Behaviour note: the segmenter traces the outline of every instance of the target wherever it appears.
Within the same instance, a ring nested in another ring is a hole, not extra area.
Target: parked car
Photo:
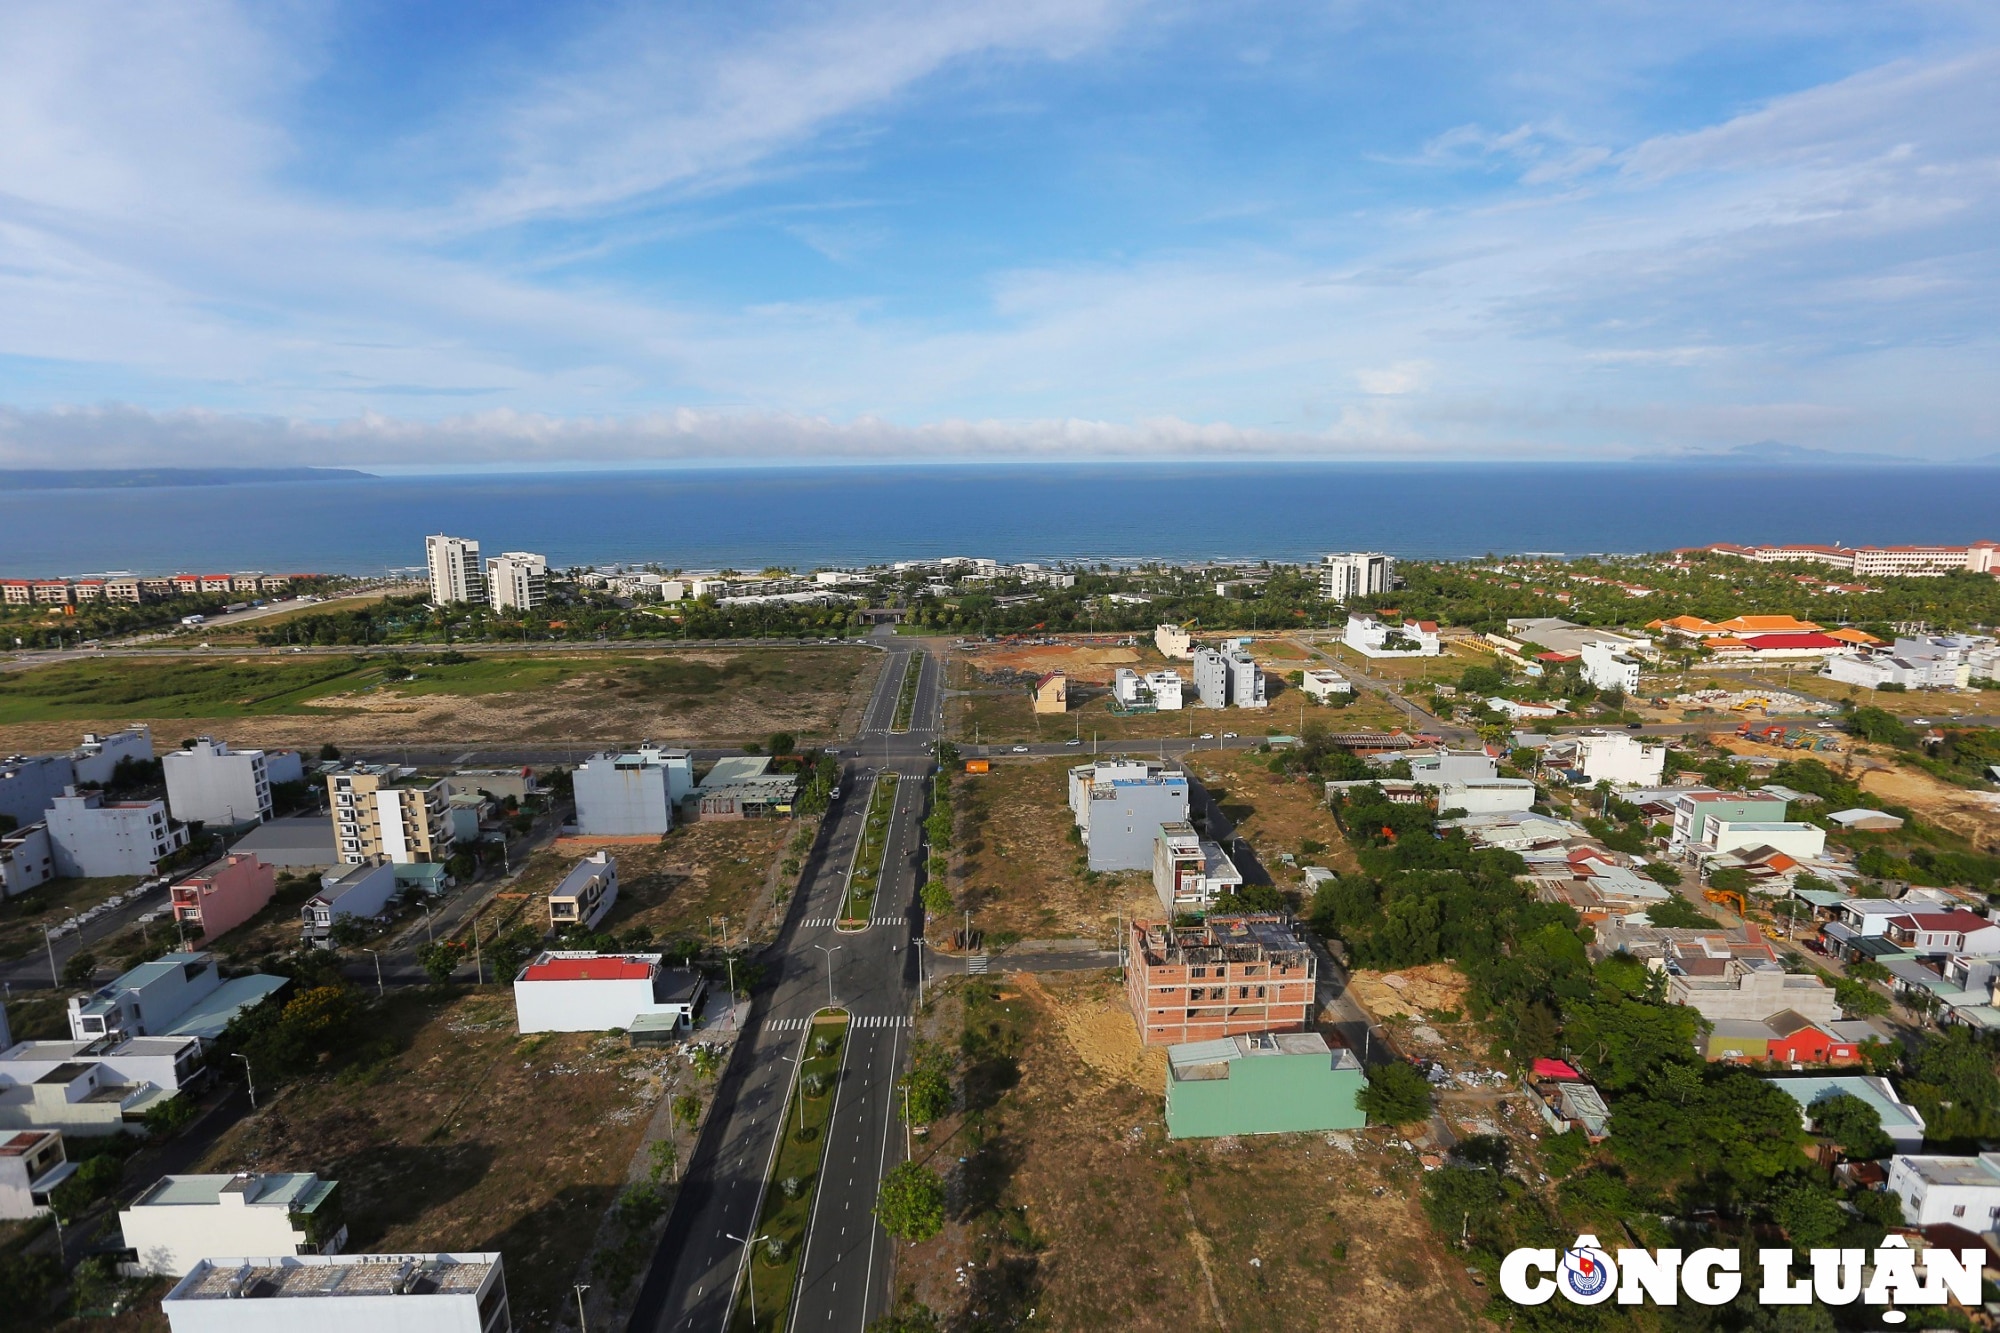
[[[1018,744],[1012,747],[1013,753],[1029,753],[1029,746],[1025,744]]]
[[[1213,733],[1201,733],[1199,739],[1206,740],[1215,738]]]
[[[1238,734],[1232,731],[1227,731],[1222,734],[1225,739],[1237,738]]]
[[[1065,742],[1065,745],[1071,747],[1080,746],[1081,742],[1080,738],[1071,738]]]

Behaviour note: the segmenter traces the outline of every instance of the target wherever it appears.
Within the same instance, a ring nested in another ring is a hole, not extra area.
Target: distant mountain
[[[352,469],[307,467],[277,468],[168,468],[146,469],[0,469],[0,488],[19,490],[129,489],[136,488],[204,487],[266,482],[307,481],[336,481],[369,478],[375,475]]]
[[[1886,454],[1833,451],[1789,444],[1774,439],[1717,450],[1689,450],[1636,456],[1632,461],[1649,463],[1688,462],[1713,465],[1756,466],[1838,466],[1894,464],[1899,465],[1936,465],[1940,460]]]

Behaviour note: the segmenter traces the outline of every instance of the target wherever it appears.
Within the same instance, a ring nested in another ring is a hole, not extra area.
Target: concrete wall
[[[37,756],[0,761],[0,814],[11,816],[19,828],[41,822],[54,799],[63,794],[64,788],[76,782],[72,760],[66,756]]]
[[[668,769],[663,766],[619,767],[608,757],[597,757],[579,766],[573,774],[579,832],[587,835],[608,836],[658,835],[670,831],[673,825]]]
[[[257,823],[271,816],[272,801],[263,752],[256,750],[233,751],[225,744],[203,738],[191,748],[171,751],[162,756],[169,809],[177,820],[223,826]]]
[[[136,1207],[122,1210],[119,1219],[126,1247],[137,1251],[137,1264],[143,1272],[158,1276],[184,1277],[203,1258],[220,1254],[293,1255],[307,1239],[304,1232],[293,1227],[288,1206],[216,1203]]]
[[[1116,782],[1109,800],[1086,796],[1088,864],[1095,871],[1152,869],[1153,849],[1161,824],[1186,821],[1189,811],[1186,779],[1178,774],[1166,774],[1163,781]]]

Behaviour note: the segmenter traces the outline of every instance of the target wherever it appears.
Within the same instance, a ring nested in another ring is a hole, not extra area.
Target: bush
[[[906,1161],[896,1166],[883,1181],[875,1211],[884,1228],[892,1235],[907,1241],[920,1242],[935,1236],[943,1228],[945,1195],[944,1184],[937,1174],[913,1161]]]
[[[1431,1111],[1431,1094],[1428,1082],[1414,1067],[1400,1061],[1390,1061],[1367,1070],[1367,1085],[1357,1098],[1358,1105],[1375,1124],[1402,1125],[1426,1119]]]
[[[75,987],[87,986],[98,965],[99,959],[94,953],[87,950],[81,950],[69,958],[63,966],[61,975],[64,985]]]
[[[951,1108],[953,1096],[950,1080],[941,1070],[934,1068],[916,1068],[905,1078],[907,1116],[911,1124],[928,1125],[943,1117]]]

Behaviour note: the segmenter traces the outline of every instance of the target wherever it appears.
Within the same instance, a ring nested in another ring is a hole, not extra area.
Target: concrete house
[[[1359,1060],[1347,1049],[1333,1050],[1318,1032],[1245,1034],[1169,1047],[1165,1116],[1170,1139],[1182,1139],[1257,1134],[1361,1129],[1367,1120],[1357,1103],[1366,1080]]]
[[[1191,824],[1182,821],[1161,825],[1155,842],[1153,881],[1164,908],[1169,914],[1205,914],[1221,894],[1236,892],[1244,883],[1242,874],[1217,843],[1200,839]]]
[[[1037,714],[1064,714],[1068,709],[1067,675],[1059,671],[1052,671],[1040,676],[1033,689],[1033,712]]]
[[[1307,669],[1302,674],[1302,687],[1307,695],[1319,702],[1325,703],[1333,696],[1352,696],[1354,692],[1352,683],[1338,672],[1328,669]]]
[[[1167,659],[1189,660],[1193,655],[1193,643],[1191,633],[1180,626],[1161,624],[1155,628],[1155,647]]]
[[[1334,601],[1345,601],[1391,591],[1395,586],[1395,558],[1382,553],[1359,552],[1324,555],[1320,569],[1320,593],[1323,598]]]
[[[1834,991],[1815,975],[1786,973],[1780,965],[1753,959],[1708,957],[1697,951],[1684,951],[1667,962],[1669,1002],[1690,1006],[1710,1021],[1745,1020],[1762,1021],[1787,1009],[1815,1022],[1832,1022],[1841,1017]]]
[[[75,1165],[67,1160],[61,1133],[53,1130],[18,1130],[0,1133],[0,1219],[16,1220],[37,1217],[48,1211],[50,1195],[56,1187],[74,1173]]]
[[[211,738],[203,737],[162,756],[169,809],[176,819],[227,828],[263,822],[273,813],[272,780],[263,750],[237,750]]]
[[[1087,848],[1089,868],[1099,871],[1152,869],[1155,840],[1161,825],[1185,822],[1189,814],[1189,792],[1187,776],[1158,762],[1128,759],[1106,759],[1072,768],[1069,773],[1069,805]]]
[[[445,780],[422,777],[412,769],[376,764],[353,764],[330,772],[326,778],[340,862],[347,864],[366,864],[382,858],[395,863],[442,862],[451,858],[454,840],[449,818],[449,786]]]
[[[1315,1001],[1316,967],[1314,955],[1298,937],[1288,917],[1278,914],[1209,917],[1201,926],[1186,928],[1158,922],[1130,921],[1124,943],[1128,1000],[1146,1045],[1174,1045],[1257,1032],[1302,1031],[1307,1027]]]
[[[539,554],[524,552],[508,552],[486,560],[485,585],[488,601],[496,609],[530,610],[547,602],[547,560]]]
[[[71,752],[70,759],[76,784],[109,784],[120,761],[149,762],[155,757],[149,728],[142,725],[107,735],[86,733],[78,747]]]
[[[251,1252],[276,1255],[337,1254],[347,1238],[347,1228],[340,1216],[338,1182],[322,1180],[314,1173],[244,1173],[233,1175],[170,1175],[159,1178],[118,1215],[126,1249],[135,1251],[134,1271],[145,1275],[182,1277],[207,1256]]]
[[[190,1036],[107,1037],[91,1041],[63,1040],[33,1040],[20,1042],[0,1052],[0,1085],[28,1086],[63,1065],[81,1062],[101,1064],[112,1082],[150,1084],[174,1093],[202,1082],[207,1071],[201,1038]]]
[[[1955,1224],[1975,1233],[2000,1229],[2000,1152],[1959,1157],[1898,1154],[1891,1159],[1886,1189],[1900,1200],[1905,1223],[1912,1226]]]
[[[1218,709],[1227,707],[1229,699],[1229,669],[1224,655],[1215,649],[1200,648],[1193,651],[1193,686],[1200,707]]]
[[[11,897],[47,882],[57,876],[54,851],[46,824],[36,823],[0,836],[0,898]]]
[[[10,816],[18,828],[41,822],[54,801],[77,782],[72,761],[68,756],[35,756],[16,755],[0,760],[0,815]]]
[[[1495,778],[1445,782],[1438,787],[1437,807],[1440,811],[1459,810],[1468,815],[1531,811],[1536,799],[1536,787],[1530,779]]]
[[[426,537],[426,551],[431,601],[440,607],[458,603],[484,603],[486,596],[480,558],[480,547],[478,541],[439,534]]]
[[[1612,641],[1592,639],[1580,645],[1583,679],[1599,690],[1617,690],[1629,696],[1638,692],[1642,664],[1638,660],[1625,655],[1626,644],[1622,640]]]
[[[223,980],[213,955],[205,952],[175,952],[132,969],[86,996],[71,996],[68,1008],[69,1025],[74,1040],[153,1035],[217,1037],[238,1013],[261,1002],[286,984],[286,979],[258,974]]]
[[[305,902],[301,910],[303,943],[319,946],[327,941],[336,923],[346,917],[366,919],[375,917],[385,910],[398,889],[398,880],[392,863],[375,863],[346,866],[322,873],[320,890]]]
[[[174,884],[169,893],[174,920],[188,938],[203,945],[250,919],[270,903],[275,891],[275,870],[252,853],[233,853],[199,873]]]
[[[1788,821],[1740,821],[1710,818],[1707,822],[1705,845],[1718,853],[1733,853],[1767,847],[1799,861],[1817,859],[1824,853],[1826,831],[1813,824]]]
[[[151,875],[160,861],[187,844],[187,829],[171,819],[162,800],[105,802],[99,792],[79,793],[72,786],[50,804],[46,822],[57,871],[60,875],[89,878]]]
[[[643,741],[635,751],[620,753],[606,752],[593,756],[573,772],[578,831],[585,836],[626,837],[654,837],[672,830],[675,806],[694,790],[691,753],[685,750],[664,749]]]
[[[1664,771],[1666,748],[1665,744],[1647,744],[1626,732],[1587,732],[1552,743],[1544,751],[1544,762],[1582,771],[1589,783],[1609,782],[1618,787],[1650,787],[1660,783]]]
[[[87,1137],[140,1132],[147,1111],[174,1096],[174,1092],[149,1083],[131,1081],[118,1075],[113,1067],[101,1061],[81,1060],[54,1065],[31,1083],[0,1083],[0,1131],[50,1128],[71,1136]]]
[[[1887,1079],[1868,1075],[1847,1074],[1843,1075],[1800,1076],[1787,1075],[1769,1076],[1764,1080],[1785,1092],[1800,1104],[1802,1121],[1810,1129],[1813,1123],[1812,1106],[1822,1099],[1840,1093],[1850,1094],[1867,1103],[1877,1111],[1883,1130],[1899,1152],[1917,1151],[1922,1147],[1925,1125],[1921,1113],[1901,1099]]]
[[[1951,955],[1988,955],[2000,953],[2000,924],[1969,911],[1954,910],[1935,912],[1918,912],[1888,918],[1884,932],[1890,940],[1916,957],[1936,958]]]
[[[1788,805],[1782,799],[1754,794],[1738,794],[1710,791],[1689,791],[1679,797],[1675,804],[1670,840],[1678,849],[1699,845],[1712,847],[1712,824],[1717,821],[1745,824],[1784,823]]]
[[[511,1333],[512,1325],[501,1254],[495,1252],[394,1255],[321,1255],[211,1256],[202,1258],[161,1302],[172,1333],[351,1333],[382,1330],[386,1333]]]
[[[551,928],[557,930],[577,926],[594,931],[616,902],[618,889],[616,861],[606,852],[600,850],[585,858],[570,870],[561,883],[551,892],[549,902]]]
[[[1389,625],[1370,614],[1350,613],[1343,635],[1343,644],[1369,658],[1435,657],[1441,655],[1442,649],[1436,623],[1425,621]]]
[[[705,982],[698,970],[664,967],[660,953],[610,954],[559,950],[543,952],[523,968],[514,980],[518,1029],[523,1034],[546,1031],[597,1032],[634,1028],[639,1023],[679,1030],[692,1027],[705,993]]]

